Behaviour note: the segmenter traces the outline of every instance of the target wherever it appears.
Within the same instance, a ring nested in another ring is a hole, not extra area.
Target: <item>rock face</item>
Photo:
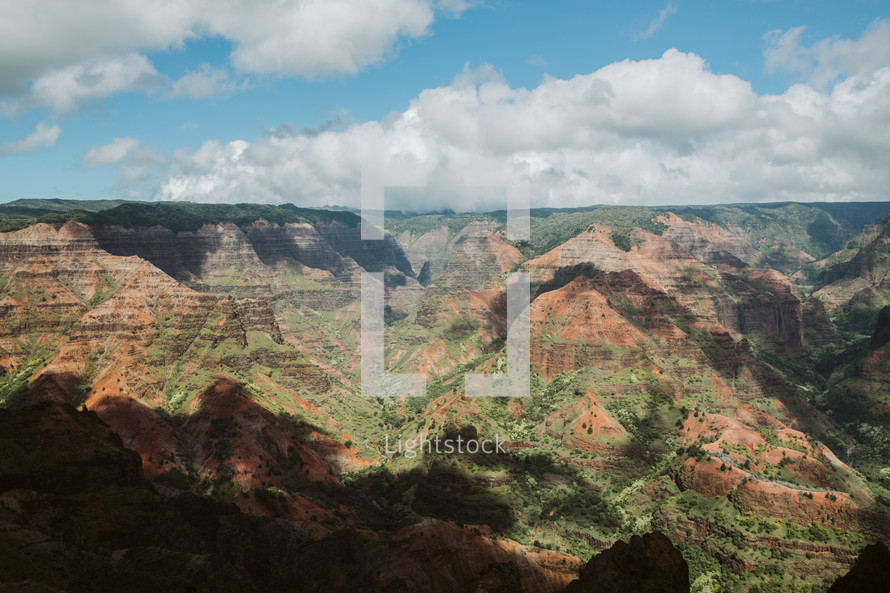
[[[799,348],[803,345],[802,305],[804,300],[803,296],[786,276],[774,270],[744,270],[741,275],[725,274],[723,279],[726,293],[733,295],[738,302],[730,304],[725,301],[718,312],[718,318],[724,326],[743,335],[761,331],[773,334],[781,341],[783,350],[791,350]]]
[[[227,271],[233,265],[243,275],[262,274],[260,264],[270,267],[287,260],[312,268],[324,270],[341,277],[353,274],[361,267],[377,271],[389,266],[413,277],[411,266],[398,243],[388,234],[383,241],[362,241],[357,219],[353,225],[334,221],[320,221],[313,225],[306,223],[272,225],[259,221],[241,228],[231,223],[205,225],[196,231],[175,233],[163,227],[141,228],[126,228],[118,226],[104,226],[91,229],[98,245],[111,254],[125,256],[136,255],[148,261],[175,278],[213,279],[213,275]]]
[[[842,577],[829,588],[828,593],[884,593],[890,585],[890,550],[882,541],[865,547],[850,572]]]
[[[449,249],[450,255],[443,277],[434,279],[439,286],[453,286],[478,291],[490,288],[493,280],[499,275],[513,268],[522,258],[517,249],[503,240],[499,235],[482,223],[470,224],[450,242]]]
[[[747,265],[756,265],[762,256],[757,250],[744,236],[744,232],[740,229],[735,233],[712,224],[701,222],[690,222],[672,213],[668,213],[658,218],[659,222],[668,226],[664,236],[683,248],[699,261],[711,264],[721,264],[733,267],[743,267]]]
[[[611,548],[593,557],[582,570],[580,578],[565,589],[565,593],[688,593],[690,589],[688,565],[680,553],[663,534],[655,532],[639,536],[632,536],[628,543],[619,541]]]
[[[586,366],[594,366],[605,369],[614,370],[641,356],[640,348],[646,339],[645,335],[629,321],[612,305],[607,296],[598,290],[594,279],[579,277],[560,289],[544,293],[533,301],[531,309],[531,323],[537,347],[532,347],[532,363],[546,377]],[[557,337],[550,343],[545,343],[541,337],[549,333]],[[625,349],[626,353],[615,355],[615,346]]]
[[[427,285],[434,278],[443,272],[448,261],[449,231],[447,225],[441,227],[418,236],[406,231],[400,234],[398,240],[405,249],[413,269],[422,284]]]
[[[843,256],[834,255],[820,262],[822,269],[815,294],[826,303],[829,310],[841,309],[848,312],[860,307],[878,309],[890,303],[890,246],[890,216],[885,216],[874,224],[867,227],[857,240],[860,248],[841,252]]]
[[[341,442],[308,429],[303,436],[311,437],[310,447],[296,441],[285,420],[249,399],[232,375],[250,372],[254,364],[264,363],[287,374],[277,379],[255,377],[279,392],[288,388],[290,394],[282,412],[293,413],[308,405],[293,396],[303,388],[319,394],[331,391],[330,373],[285,344],[278,313],[268,298],[217,297],[193,290],[140,257],[112,255],[100,248],[89,227],[69,222],[57,230],[48,225],[37,225],[14,233],[0,234],[0,272],[7,281],[0,307],[0,364],[21,364],[26,372],[35,358],[43,367],[5,404],[12,406],[42,399],[85,404],[118,432],[126,446],[141,454],[148,478],[175,470],[224,477],[246,487],[265,483],[280,484],[284,465],[299,465],[302,476],[311,480],[333,481],[333,471],[361,465]],[[187,257],[165,229],[155,228],[142,235],[119,229],[126,240],[116,249],[144,250],[163,265],[174,265],[176,257]],[[208,256],[211,260],[221,253],[241,253],[245,276],[255,272],[254,279],[275,276],[256,257],[235,225],[204,228],[198,235],[226,237],[225,248]],[[229,439],[207,428],[226,421],[238,420],[234,450]],[[206,283],[222,268],[214,263],[200,270]],[[213,406],[218,390],[238,406]],[[161,413],[155,405],[169,412],[192,411],[191,421]]]
[[[606,274],[633,274],[644,281],[651,291],[663,293],[697,316],[713,319],[736,337],[761,332],[772,335],[784,350],[796,350],[805,344],[802,320],[806,306],[811,308],[810,317],[818,316],[821,306],[804,296],[785,275],[775,270],[749,268],[745,260],[752,261],[756,259],[749,249],[733,248],[727,232],[700,225],[692,225],[673,215],[661,218],[670,225],[662,236],[639,232],[642,243],[626,252],[613,245],[609,228],[596,225],[547,253],[522,265],[532,272],[533,282],[546,286],[563,271],[589,265]],[[821,335],[822,340],[830,340],[832,335]]]

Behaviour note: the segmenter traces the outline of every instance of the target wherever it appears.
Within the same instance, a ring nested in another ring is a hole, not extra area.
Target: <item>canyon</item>
[[[34,536],[43,559],[62,549],[126,576],[133,566],[161,565],[188,572],[213,591],[229,577],[259,590],[299,581],[308,592],[371,582],[381,591],[484,591],[515,582],[525,591],[560,591],[581,574],[584,563],[632,536],[661,531],[686,560],[693,592],[712,586],[788,591],[794,582],[821,591],[852,567],[860,547],[890,538],[890,451],[886,451],[886,419],[890,413],[887,329],[889,213],[867,206],[870,225],[854,228],[863,213],[828,213],[815,207],[679,209],[608,208],[532,213],[532,240],[509,241],[501,213],[395,217],[383,241],[361,241],[357,214],[281,207],[218,213],[207,206],[115,205],[102,211],[7,220],[0,243],[0,402],[13,413],[27,413],[33,432],[4,436],[2,495],[9,523],[2,540],[11,548]],[[516,270],[531,274],[531,394],[512,398],[466,398],[463,374],[505,370],[506,276]],[[427,397],[363,398],[360,394],[361,272],[383,272],[386,280],[386,364],[389,371],[427,374]],[[166,513],[203,514],[211,521],[190,535],[156,535],[134,544],[125,537],[126,513],[111,514],[82,544],[59,538],[51,512],[82,508],[66,519],[85,531],[117,497],[145,507],[138,519]],[[388,458],[383,439],[416,438],[420,433],[505,436],[507,455]],[[784,216],[832,222],[828,239],[814,222],[776,236],[749,230],[783,223]],[[49,478],[44,472],[36,434],[62,452]],[[226,546],[237,537],[253,537],[262,553]],[[54,565],[50,586],[82,590],[64,582],[65,565]],[[213,540],[216,552],[200,559],[187,546]],[[275,562],[287,567],[272,581],[255,580]],[[78,482],[93,484],[56,493],[52,481]],[[120,490],[89,499],[98,482]],[[40,500],[50,501],[46,514],[27,519]],[[302,560],[298,567],[282,559],[288,549]],[[20,555],[21,567],[44,562]],[[6,580],[32,578],[25,568]]]

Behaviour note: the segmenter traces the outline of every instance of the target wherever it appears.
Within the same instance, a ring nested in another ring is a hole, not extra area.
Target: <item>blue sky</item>
[[[232,0],[224,12],[205,0],[175,2],[98,2],[79,6],[55,0],[11,0],[0,11],[0,63],[0,202],[23,197],[170,199],[204,201],[251,201],[357,205],[360,163],[368,159],[422,161],[440,171],[483,160],[529,163],[535,205],[572,206],[596,203],[705,203],[733,201],[887,199],[890,155],[890,10],[884,1],[817,2],[791,1],[522,2],[443,0],[341,0],[320,4],[299,0],[277,9],[273,2]],[[453,189],[429,193],[428,207],[484,208],[492,205],[454,197]]]

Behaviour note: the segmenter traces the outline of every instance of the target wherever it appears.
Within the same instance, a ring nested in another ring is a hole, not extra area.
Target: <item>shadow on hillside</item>
[[[531,291],[532,297],[532,301],[543,293],[557,290],[565,286],[578,277],[594,278],[603,272],[592,263],[579,263],[574,265],[558,268],[551,279],[545,282],[532,283]]]

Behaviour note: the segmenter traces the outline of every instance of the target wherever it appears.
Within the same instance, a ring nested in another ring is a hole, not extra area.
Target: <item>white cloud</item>
[[[496,198],[456,192],[447,173],[463,165],[489,161],[523,161],[531,166],[534,204],[560,207],[601,203],[662,204],[792,200],[884,199],[890,176],[890,139],[885,132],[890,124],[890,67],[850,77],[828,92],[799,84],[780,95],[756,95],[748,82],[734,76],[713,74],[700,56],[669,50],[659,60],[623,61],[567,80],[546,77],[536,89],[512,88],[489,67],[464,72],[449,86],[425,90],[405,110],[384,119],[306,134],[283,129],[267,133],[252,142],[240,140],[224,144],[209,140],[196,150],[178,150],[155,198],[172,200],[291,202],[309,205],[339,204],[359,206],[361,162],[390,161],[425,162],[433,166],[432,186],[422,203],[415,197],[392,197],[387,207],[417,209],[462,208],[503,208]]]
[[[819,41],[808,46],[802,42],[805,27],[801,26],[784,31],[776,30],[768,32],[764,37],[769,45],[765,53],[766,62],[765,66],[768,73],[784,71],[807,81],[814,86],[822,88],[834,82],[843,75],[860,75],[870,73],[884,66],[890,65],[890,19],[878,19],[872,23],[858,39],[852,40],[833,37]]]
[[[131,195],[142,196],[142,191],[133,187],[149,184],[162,174],[161,168],[168,162],[167,158],[157,150],[144,146],[138,139],[130,137],[117,137],[109,144],[92,148],[83,155],[82,160],[87,167],[94,168],[111,165],[117,169],[118,177],[116,187],[129,189]]]
[[[62,132],[61,128],[57,125],[47,125],[44,123],[38,123],[35,127],[34,132],[16,141],[0,144],[0,155],[21,154],[32,153],[44,148],[50,148],[54,147]]]
[[[140,144],[135,148],[123,159],[115,165],[118,171],[119,178],[116,186],[123,188],[135,185],[150,185],[155,182],[162,169],[168,162],[168,158],[158,151]]]
[[[161,85],[161,77],[146,57],[135,53],[131,53],[124,56],[94,60],[50,72],[36,79],[31,85],[30,102],[51,107],[57,113],[68,113],[83,103],[103,98],[116,93],[137,90],[146,90]]]
[[[199,100],[214,97],[226,96],[230,95],[245,85],[236,83],[225,69],[213,67],[206,63],[202,63],[197,71],[189,71],[179,79],[173,82],[168,96],[174,97],[181,96],[188,96]]]
[[[83,157],[84,162],[91,168],[120,163],[124,158],[140,145],[140,140],[130,137],[117,137],[109,144],[91,148]]]
[[[382,60],[400,38],[416,38],[426,35],[434,19],[434,6],[426,0],[380,0],[372,3],[362,0],[330,0],[323,2],[306,1],[290,3],[268,2],[243,4],[240,10],[215,11],[207,20],[207,29],[235,42],[231,63],[243,71],[258,73],[274,73],[311,78],[323,77],[333,74],[354,74],[364,67]]]
[[[96,0],[89,2],[70,2],[66,0],[7,0],[3,8],[4,18],[0,20],[0,92],[13,93],[23,90],[25,83],[48,73],[93,60],[140,50],[161,50],[175,45],[195,36],[196,3],[167,0],[148,2],[137,0]]]
[[[648,39],[663,27],[665,20],[677,12],[677,8],[673,1],[669,0],[666,6],[661,10],[656,18],[652,20],[646,30],[635,34],[633,38],[635,40]]]
[[[384,59],[398,47],[399,42],[425,36],[438,13],[457,15],[469,7],[469,3],[459,0],[324,0],[298,0],[287,2],[276,0],[229,0],[222,5],[214,0],[97,0],[89,2],[72,2],[65,0],[7,0],[3,5],[3,17],[0,21],[0,94],[13,95],[23,93],[27,82],[96,60],[128,54],[180,47],[190,40],[206,36],[220,36],[232,42],[231,62],[237,68],[245,72],[278,74],[311,78],[354,73]]]

